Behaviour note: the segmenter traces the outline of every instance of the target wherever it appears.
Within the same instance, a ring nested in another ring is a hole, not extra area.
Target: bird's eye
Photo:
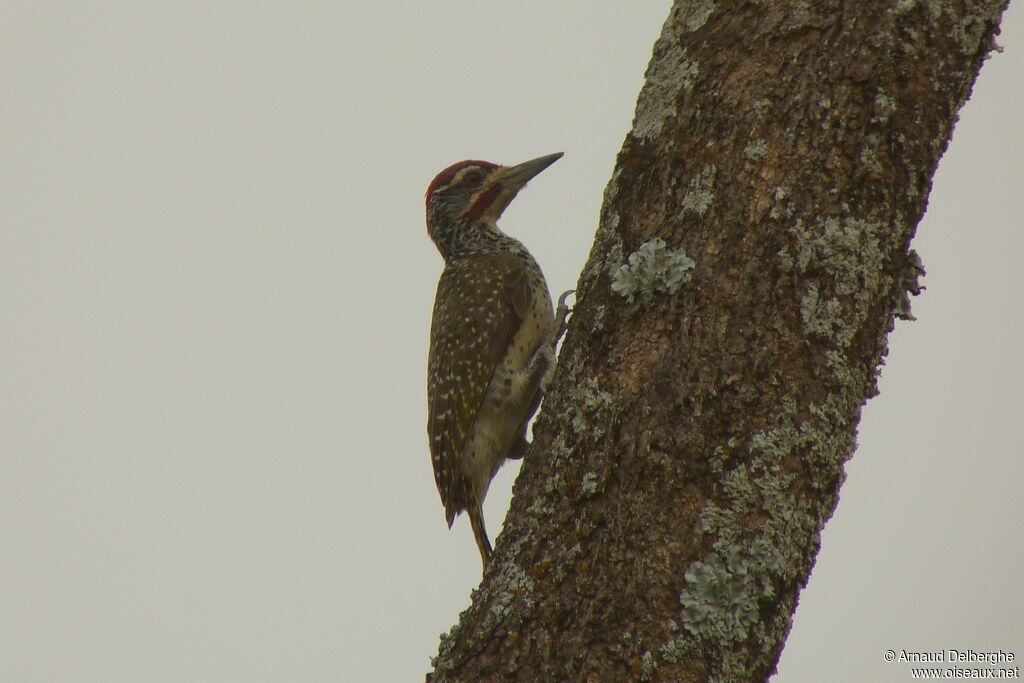
[[[482,173],[478,171],[472,171],[467,173],[463,180],[464,180],[465,184],[471,187],[475,187],[480,185],[483,179]]]

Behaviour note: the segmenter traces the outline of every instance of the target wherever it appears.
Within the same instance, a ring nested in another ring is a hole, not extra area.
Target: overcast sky
[[[561,150],[567,155],[532,183],[506,213],[502,226],[530,246],[556,292],[572,287],[589,250],[601,199],[669,2],[375,3],[7,2],[0,9],[0,465],[0,681],[421,681],[441,632],[451,627],[480,577],[478,553],[463,517],[448,531],[431,473],[425,434],[425,356],[434,288],[442,263],[423,226],[423,192],[436,171],[465,157],[512,163]],[[1024,152],[1024,14],[1018,4],[1005,15],[1000,53],[987,62],[944,158],[915,245],[927,266],[926,291],[913,302],[917,323],[898,322],[877,397],[866,408],[838,511],[824,531],[822,552],[801,601],[776,682],[910,680],[907,666],[882,661],[885,649],[1004,649],[1024,658],[1024,613],[1021,481],[1024,477],[1022,336]],[[492,539],[500,528],[518,463],[500,473],[485,506]]]

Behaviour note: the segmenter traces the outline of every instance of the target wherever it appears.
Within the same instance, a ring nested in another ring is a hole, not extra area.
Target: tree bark
[[[460,623],[442,638],[431,681],[763,681],[773,672],[819,547],[821,530],[836,506],[862,405],[873,395],[894,316],[909,317],[909,299],[923,270],[908,245],[926,206],[932,175],[995,35],[1007,0],[738,1],[677,0],[655,45],[635,114],[606,193],[595,243],[579,282],[577,301],[551,391],[545,401],[492,562]]]

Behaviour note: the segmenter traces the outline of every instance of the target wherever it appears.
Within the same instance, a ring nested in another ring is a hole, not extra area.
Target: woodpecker
[[[425,198],[427,231],[446,263],[438,283],[431,324],[428,363],[428,438],[434,474],[449,529],[458,513],[466,510],[485,569],[491,553],[481,507],[492,479],[506,459],[521,459],[527,446],[526,429],[541,400],[541,390],[554,366],[554,347],[565,323],[556,326],[549,290],[540,267],[523,243],[498,229],[497,219],[527,182],[562,156],[559,152],[509,167],[478,160],[461,161],[440,172],[429,185]],[[558,304],[564,322],[564,297]]]

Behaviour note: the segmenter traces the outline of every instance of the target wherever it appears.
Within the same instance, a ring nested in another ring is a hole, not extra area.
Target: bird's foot
[[[561,294],[558,300],[554,318],[555,325],[549,338],[546,342],[538,351],[538,355],[534,358],[535,363],[542,357],[546,362],[545,367],[539,385],[541,393],[546,394],[550,383],[553,377],[556,366],[556,357],[555,350],[567,328],[567,319],[572,310],[566,303],[566,299],[575,293],[575,290],[567,290]]]
[[[555,314],[555,329],[552,346],[557,345],[567,329],[567,322],[569,314],[573,311],[572,307],[567,306],[566,300],[569,296],[574,295],[576,290],[571,289],[562,293],[558,299]]]

